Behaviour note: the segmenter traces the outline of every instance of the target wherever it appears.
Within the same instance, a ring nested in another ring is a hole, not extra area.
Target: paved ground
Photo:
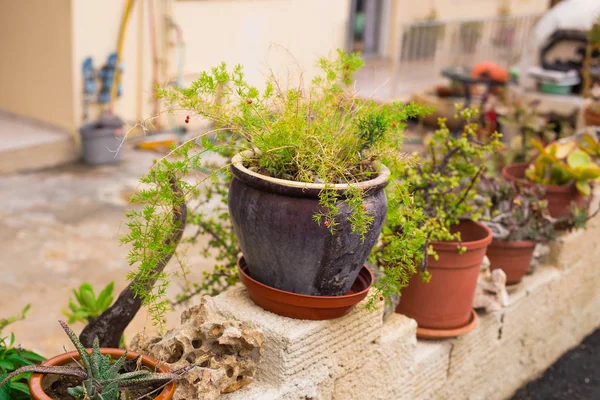
[[[531,382],[516,393],[512,400],[547,400],[554,399],[577,400],[591,400],[600,399],[600,328],[584,340],[581,344],[564,355],[537,380]]]
[[[157,154],[128,150],[124,162],[119,165],[93,168],[78,164],[32,173],[0,176],[0,316],[8,316],[19,312],[26,304],[31,303],[30,315],[26,320],[13,325],[17,340],[25,347],[34,349],[48,356],[59,353],[68,342],[56,320],[63,318],[62,311],[67,305],[71,290],[87,280],[99,288],[114,280],[118,291],[126,285],[125,274],[129,269],[125,257],[129,248],[120,245],[118,238],[123,232],[122,223],[127,204],[126,199],[137,186],[137,181],[148,169]],[[189,263],[193,266],[192,279],[199,279],[203,270],[211,267],[211,262],[192,250],[188,254]],[[136,318],[125,336],[129,338],[145,326],[151,327],[144,312]],[[179,312],[174,312],[169,319],[173,324],[178,320]],[[172,296],[178,291],[178,280],[171,287]],[[84,327],[79,324],[73,327],[78,331]]]

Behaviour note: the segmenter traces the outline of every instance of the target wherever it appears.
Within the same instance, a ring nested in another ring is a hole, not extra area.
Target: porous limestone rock
[[[232,392],[248,384],[252,379],[261,356],[264,339],[260,330],[250,328],[241,322],[227,320],[220,316],[209,311],[204,301],[200,304],[182,312],[180,326],[167,332],[164,336],[147,337],[143,333],[135,336],[131,344],[132,350],[149,355],[163,362],[172,369],[195,365],[177,385],[174,400],[186,400],[190,399],[211,400],[219,398],[222,393]]]
[[[490,270],[490,262],[487,256],[485,256],[481,266],[480,274],[479,274],[475,296],[473,302],[473,308],[477,309],[484,308],[486,312],[497,311],[510,304],[510,300],[508,292],[506,288],[506,274],[500,269]]]

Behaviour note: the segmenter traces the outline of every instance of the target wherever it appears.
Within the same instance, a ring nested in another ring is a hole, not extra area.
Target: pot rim
[[[507,248],[526,248],[535,247],[541,241],[527,240],[507,240],[503,239],[493,238],[492,243],[488,246]]]
[[[121,349],[109,348],[100,348],[100,352],[104,355],[109,355],[114,359],[122,356],[126,351],[128,361],[141,355],[143,364],[148,367],[157,369],[162,373],[172,372],[166,365],[151,357],[134,352]],[[32,398],[40,400],[53,400],[46,393],[41,385],[44,378],[44,374],[34,373],[31,377],[29,385]],[[53,357],[40,364],[42,366],[57,366],[65,364],[72,361],[72,359],[78,360],[80,357],[79,351],[71,351]],[[160,393],[156,395],[155,400],[166,400],[171,399],[175,391],[175,382],[169,382]],[[86,348],[86,351],[91,354],[92,348]]]
[[[248,267],[242,254],[238,259],[237,263],[240,274],[253,285],[262,290],[286,298],[293,299],[297,299],[304,303],[304,306],[316,308],[336,308],[344,305],[339,303],[345,303],[349,304],[358,298],[364,298],[369,291],[374,281],[374,276],[368,267],[363,266],[357,277],[359,280],[362,270],[366,270],[368,283],[365,289],[355,293],[338,296],[318,296],[295,293],[275,288],[264,284],[256,280],[243,270],[245,266],[246,270]],[[280,297],[280,302],[296,306],[296,302],[282,301]],[[327,302],[335,301],[336,304],[322,304],[323,301]]]
[[[439,250],[445,251],[449,250],[456,251],[456,246],[461,245],[468,248],[466,250],[475,250],[487,247],[492,242],[493,238],[493,234],[490,228],[484,224],[476,221],[470,220],[463,220],[459,223],[469,222],[474,224],[478,226],[483,229],[487,233],[485,237],[472,241],[460,241],[456,240],[446,241],[435,241],[431,242],[431,245],[434,246],[436,251]]]
[[[271,177],[251,171],[243,165],[243,161],[255,153],[251,150],[245,150],[235,155],[232,159],[232,166],[244,174],[264,181],[283,186],[296,189],[311,189],[320,191],[325,189],[336,190],[346,190],[350,188],[357,188],[365,190],[378,186],[386,184],[390,176],[390,171],[384,164],[379,164],[379,170],[378,175],[374,179],[348,184],[333,184],[301,182],[294,181]]]
[[[522,177],[515,176],[514,174],[507,172],[512,168],[524,167],[526,169],[532,162],[520,162],[516,163],[509,164],[503,167],[502,172],[503,176],[508,180],[508,176],[513,180],[530,187],[537,185],[543,186],[547,193],[569,193],[575,189],[575,186],[573,182],[563,185],[550,185],[532,182]]]

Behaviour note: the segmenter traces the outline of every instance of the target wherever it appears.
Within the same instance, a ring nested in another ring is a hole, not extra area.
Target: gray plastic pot
[[[82,157],[85,163],[91,165],[95,165],[112,164],[120,162],[123,156],[124,146],[121,146],[123,121],[118,116],[112,115],[104,115],[99,120],[85,125],[80,128],[80,133],[82,145]]]

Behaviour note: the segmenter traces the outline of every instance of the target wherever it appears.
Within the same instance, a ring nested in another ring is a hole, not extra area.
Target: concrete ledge
[[[250,301],[243,287],[237,287],[210,300],[210,307],[228,318],[242,320],[263,330],[265,337],[264,359],[260,362],[256,381],[237,392],[227,395],[226,399],[338,399],[508,399],[520,386],[539,375],[560,356],[600,325],[600,278],[596,261],[600,253],[600,226],[597,217],[588,230],[563,235],[548,259],[555,265],[542,265],[510,292],[512,302],[510,306],[494,313],[480,314],[478,328],[463,337],[442,341],[416,341],[416,322],[401,315],[393,315],[384,324],[381,311],[369,312],[360,305],[347,316],[333,321],[302,321],[281,317],[262,310]]]
[[[52,167],[77,160],[79,156],[79,150],[72,135],[53,127],[13,115],[0,110],[0,174],[4,174],[21,172]]]

